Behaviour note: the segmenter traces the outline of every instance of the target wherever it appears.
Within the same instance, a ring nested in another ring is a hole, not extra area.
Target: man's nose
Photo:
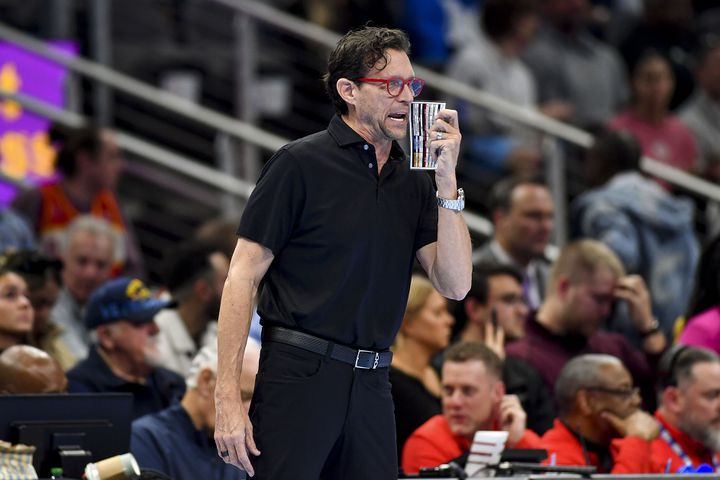
[[[413,91],[408,83],[405,83],[398,98],[398,100],[409,103],[413,101],[414,97]]]

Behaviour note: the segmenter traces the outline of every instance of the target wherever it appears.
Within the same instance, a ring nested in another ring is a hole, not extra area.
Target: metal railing
[[[590,148],[595,140],[591,134],[571,125],[558,121],[535,110],[520,106],[477,89],[446,76],[419,66],[414,66],[415,73],[424,79],[427,85],[450,96],[461,99],[558,138],[584,148]],[[297,18],[270,6],[253,0],[212,0],[215,2],[224,5],[258,20],[304,39],[312,41],[331,49],[337,42],[341,35],[316,25]],[[690,191],[720,202],[720,186],[648,157],[644,156],[641,162],[641,169],[646,172]]]
[[[116,71],[83,58],[69,55],[47,44],[4,24],[0,23],[0,38],[19,45],[49,60],[63,65],[76,72],[155,105],[216,129],[235,138],[272,152],[289,142],[289,140],[267,132],[247,123],[219,113],[160,89],[148,85]],[[118,141],[122,146],[144,158],[194,177],[225,192],[241,195],[246,200],[252,190],[252,184],[223,174],[214,169],[130,135],[118,131]],[[2,97],[13,99],[39,114],[48,118],[69,121],[73,121],[68,115],[77,115],[49,105],[25,95],[6,92],[1,92]],[[492,234],[492,224],[486,219],[467,210],[464,214],[469,228],[479,235],[488,236]]]

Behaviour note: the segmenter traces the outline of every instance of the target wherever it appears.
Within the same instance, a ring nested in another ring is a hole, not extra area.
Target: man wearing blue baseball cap
[[[93,336],[94,344],[87,358],[67,373],[70,393],[132,393],[134,397],[133,410],[134,418],[164,409],[183,395],[185,388],[184,379],[174,372],[155,366],[158,353],[156,338],[158,329],[153,320],[156,313],[169,306],[170,301],[155,299],[141,280],[125,277],[107,282],[94,292],[89,302],[85,317],[86,326]]]

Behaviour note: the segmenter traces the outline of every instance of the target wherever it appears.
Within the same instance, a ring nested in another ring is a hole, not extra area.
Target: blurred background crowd
[[[136,418],[170,408],[180,397],[197,427],[212,428],[212,420],[202,414],[214,373],[200,374],[213,361],[192,359],[216,343],[215,323],[242,207],[264,161],[284,142],[325,128],[333,113],[320,81],[335,35],[366,24],[401,28],[409,34],[417,76],[428,75],[424,100],[444,100],[459,112],[463,141],[458,176],[466,192],[476,268],[472,291],[465,301],[449,304],[420,277],[414,277],[404,323],[397,341],[391,374],[396,402],[399,453],[410,434],[445,407],[437,355],[457,340],[482,342],[503,360],[505,388],[520,395],[529,428],[542,435],[558,413],[553,391],[561,367],[578,353],[609,353],[621,358],[640,390],[646,410],[657,407],[654,392],[659,357],[675,340],[720,352],[720,21],[720,6],[710,0],[273,0],[260,3],[249,0],[0,1],[0,77],[2,132],[0,138],[0,352],[30,345],[46,352],[61,369],[38,383],[13,370],[12,378],[31,387],[6,386],[3,391],[133,392]],[[18,50],[54,65],[41,50],[51,43],[69,52],[57,76],[56,101],[34,96],[34,85],[52,79],[21,67]],[[532,365],[540,328],[567,337],[552,348],[561,353],[553,366]],[[13,124],[25,114],[43,119],[36,130],[25,131]],[[585,297],[565,298],[563,281],[588,287]],[[611,272],[610,287],[594,276],[598,268]],[[87,59],[105,68],[94,71],[71,59]],[[646,157],[671,169],[649,172]],[[595,345],[597,331],[615,335]],[[255,320],[251,336],[259,343],[261,329]],[[457,81],[471,89],[469,95],[453,89]],[[621,352],[606,346],[615,341],[627,347]],[[149,441],[134,434],[134,446]]]

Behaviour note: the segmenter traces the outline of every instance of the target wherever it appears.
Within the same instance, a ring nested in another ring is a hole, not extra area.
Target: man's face
[[[409,107],[414,98],[409,87],[405,85],[400,95],[393,97],[389,94],[386,85],[382,83],[357,83],[357,94],[354,105],[355,109],[350,109],[349,117],[364,138],[375,143],[402,139],[406,137]],[[385,52],[389,62],[385,65],[382,58],[374,68],[369,71],[366,77],[386,79],[392,77],[399,77],[406,79],[414,76],[414,71],[408,57],[404,52],[390,49]]]
[[[20,275],[12,272],[8,272],[0,278],[0,332],[12,336],[21,336],[30,332],[33,326],[33,309],[28,297],[28,291],[26,283]]]
[[[115,189],[124,165],[122,156],[113,134],[107,130],[103,130],[100,135],[101,139],[101,145],[97,156],[88,168],[92,168],[91,175],[93,180],[92,182],[97,190],[106,189]]]
[[[157,335],[159,330],[154,321],[138,324],[124,320],[120,320],[110,325],[110,333],[112,340],[111,348],[117,356],[122,357],[129,369],[129,374],[137,376],[147,376],[159,361],[159,354],[157,346]]]
[[[536,258],[543,255],[550,240],[554,225],[554,204],[549,191],[544,186],[534,185],[520,185],[514,189],[511,195],[510,206],[508,212],[498,212],[497,220],[498,233],[509,247],[510,253],[518,254],[524,258],[519,260]]]
[[[528,313],[528,308],[523,296],[523,292],[522,285],[513,277],[509,275],[496,275],[488,278],[489,289],[487,307],[486,311],[489,316],[485,321],[490,321],[493,309],[496,313],[498,325],[504,329],[506,341],[512,341],[524,337],[525,333],[525,323]]]
[[[692,366],[692,378],[682,382],[678,387],[678,428],[702,443],[709,449],[716,452],[720,451],[720,363],[702,362]]]
[[[545,0],[543,3],[544,12],[549,21],[562,31],[573,31],[583,25],[588,17],[590,12],[589,2],[586,0]]]
[[[594,334],[600,327],[605,319],[611,314],[615,299],[614,290],[618,278],[608,269],[600,266],[592,273],[573,284],[568,278],[560,279],[560,283],[566,282],[563,286],[559,287],[561,291],[560,295],[563,306],[563,314],[562,325],[566,334],[579,335],[587,338]]]
[[[599,416],[604,412],[610,412],[621,418],[626,418],[640,408],[641,400],[638,390],[633,387],[632,377],[621,363],[610,362],[600,366],[600,375],[601,381],[599,385],[595,385],[588,389],[588,401],[598,421],[598,428],[605,430],[608,438],[618,437],[618,433],[610,423]]]
[[[720,47],[717,47],[708,53],[698,73],[698,80],[702,87],[707,93],[707,94],[717,102],[720,102]]]
[[[72,295],[79,303],[83,304],[87,302],[92,292],[110,277],[113,258],[113,243],[107,236],[80,231],[73,236],[63,257],[63,270],[62,275],[64,283]]]
[[[34,325],[33,330],[36,332],[42,332],[48,322],[52,308],[56,302],[59,291],[59,284],[52,278],[47,278],[40,288],[31,289],[29,293],[29,297],[35,313],[34,318]]]
[[[443,413],[453,434],[470,438],[479,430],[487,430],[491,429],[497,417],[500,404],[504,391],[501,381],[487,371],[483,362],[476,360],[462,362],[445,361],[442,368],[442,399]]]

